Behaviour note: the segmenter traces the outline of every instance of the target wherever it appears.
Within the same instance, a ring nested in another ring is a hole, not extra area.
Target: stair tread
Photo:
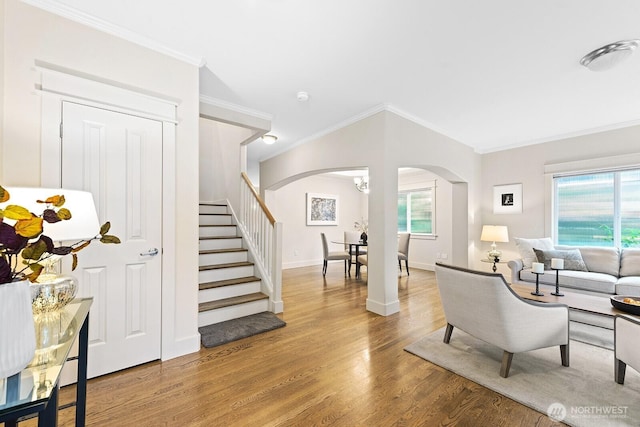
[[[203,283],[199,284],[199,290],[202,290],[215,288],[234,285],[239,284],[249,283],[258,281],[262,280],[259,277],[253,276],[244,277],[224,280]]]
[[[240,239],[243,237],[237,236],[210,236],[206,237],[200,237],[199,240],[205,240],[224,239]]]
[[[236,225],[234,224],[200,224],[199,227],[236,227]]]
[[[230,263],[220,264],[201,266],[199,267],[199,271],[213,270],[217,269],[228,268],[238,267],[253,266],[254,264],[250,262],[233,262],[235,263]]]
[[[227,205],[228,204],[220,203],[213,203],[201,202],[200,201],[199,206],[211,206],[226,207]]]
[[[199,304],[199,312],[202,312],[216,309],[235,305],[239,305],[245,303],[257,301],[264,299],[268,299],[268,296],[260,292],[245,295],[222,299],[220,300],[207,302]]]
[[[232,216],[231,214],[227,213],[202,213],[202,212],[198,214],[200,215],[204,215],[221,216]]]
[[[223,248],[225,249],[221,249],[203,250],[199,251],[199,254],[210,254],[225,253],[242,252],[246,252],[249,250],[245,248]]]

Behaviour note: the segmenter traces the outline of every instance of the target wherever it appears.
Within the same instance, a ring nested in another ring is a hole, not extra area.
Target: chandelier
[[[354,177],[354,183],[356,187],[357,190],[366,194],[370,193],[369,192],[369,178],[368,176],[365,176],[361,177]]]

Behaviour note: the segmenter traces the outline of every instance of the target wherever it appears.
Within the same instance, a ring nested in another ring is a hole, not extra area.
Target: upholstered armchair
[[[615,350],[614,374],[615,380],[618,384],[624,384],[626,369],[627,364],[637,370],[640,370],[640,321],[621,315],[617,315],[614,322]]]
[[[518,353],[559,345],[562,366],[569,366],[569,312],[565,304],[539,303],[522,299],[510,288],[501,274],[476,271],[444,264],[437,263],[435,268],[437,282],[447,323],[444,339],[445,344],[450,342],[454,328],[458,328],[477,338],[502,349],[503,353],[500,375],[506,378],[509,372],[514,353]]]

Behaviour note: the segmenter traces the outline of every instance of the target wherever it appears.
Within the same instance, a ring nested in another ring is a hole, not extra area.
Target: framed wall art
[[[307,219],[306,223],[308,226],[313,225],[338,225],[339,200],[337,195],[322,194],[316,193],[307,193],[306,207]]]
[[[509,185],[498,185],[494,186],[493,201],[493,214],[513,214],[522,213],[522,184],[511,184]]]

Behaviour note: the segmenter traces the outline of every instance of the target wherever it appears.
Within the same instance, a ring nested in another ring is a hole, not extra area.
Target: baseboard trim
[[[374,313],[384,316],[388,316],[400,312],[400,307],[399,300],[394,301],[386,304],[375,301],[368,298],[366,301],[366,309]]]

